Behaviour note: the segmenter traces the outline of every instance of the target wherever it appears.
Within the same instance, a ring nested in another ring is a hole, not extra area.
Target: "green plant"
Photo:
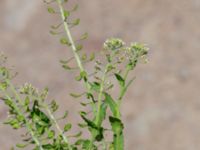
[[[6,66],[6,58],[3,54],[1,55],[0,70],[0,88],[1,98],[9,108],[9,113],[8,118],[5,124],[9,124],[14,129],[25,128],[27,132],[23,135],[23,143],[15,145],[19,148],[31,148],[35,150],[75,150],[79,149],[84,150],[95,150],[99,149],[106,150],[124,150],[124,137],[123,130],[124,126],[121,117],[120,107],[124,96],[129,86],[133,82],[134,78],[130,79],[128,77],[129,73],[133,70],[140,59],[145,59],[147,54],[148,50],[143,44],[133,43],[128,46],[120,39],[116,38],[111,38],[105,41],[98,59],[95,58],[95,54],[91,53],[89,56],[82,51],[83,46],[79,42],[87,38],[87,33],[83,34],[78,40],[74,41],[70,29],[79,24],[80,20],[77,19],[70,21],[69,16],[78,9],[78,5],[75,5],[71,10],[67,10],[62,6],[69,1],[65,0],[53,0],[48,1],[44,1],[47,5],[48,13],[55,14],[59,13],[52,7],[53,3],[57,3],[62,20],[58,25],[51,26],[50,34],[57,35],[61,34],[58,30],[63,26],[65,35],[60,38],[60,43],[66,46],[72,50],[74,56],[66,60],[61,60],[62,67],[67,70],[78,72],[78,74],[75,78],[75,80],[84,84],[84,92],[80,93],[71,93],[70,95],[74,98],[82,98],[80,104],[87,109],[91,109],[91,113],[84,111],[80,111],[79,113],[82,119],[82,123],[78,124],[81,131],[73,135],[69,135],[68,131],[72,128],[72,124],[67,122],[63,128],[60,127],[59,122],[67,117],[67,111],[60,117],[56,117],[55,113],[58,109],[58,105],[55,100],[47,101],[48,89],[46,88],[39,92],[35,87],[27,83],[20,87],[13,85],[12,80],[15,76],[12,72],[10,68]],[[113,97],[110,90],[114,87],[119,88],[119,94],[117,97]],[[85,69],[85,64],[90,62],[93,67],[92,73]],[[111,142],[105,135],[106,131],[113,136]],[[82,132],[88,132],[90,133],[89,138],[82,136]],[[105,127],[103,123],[107,121],[110,123],[110,127]],[[71,61],[75,61],[77,65],[72,67],[70,64]],[[116,84],[113,79],[117,80]],[[108,115],[108,110],[111,113]]]

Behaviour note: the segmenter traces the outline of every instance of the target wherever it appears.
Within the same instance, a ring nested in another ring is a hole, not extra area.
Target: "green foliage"
[[[57,36],[61,33],[65,33],[65,36],[60,37],[60,43],[72,50],[73,57],[65,60],[61,60],[60,63],[65,70],[78,74],[75,78],[75,80],[83,84],[84,88],[82,93],[78,92],[69,94],[74,98],[79,98],[81,106],[86,109],[83,110],[91,109],[91,112],[81,111],[79,113],[83,121],[77,125],[80,127],[80,132],[70,135],[72,124],[68,120],[62,129],[59,124],[59,120],[65,120],[68,115],[67,111],[60,117],[55,115],[59,108],[59,106],[55,99],[50,102],[47,100],[48,90],[46,87],[44,90],[40,91],[31,85],[27,83],[20,87],[13,85],[12,81],[15,76],[6,64],[6,57],[1,54],[0,71],[0,88],[1,98],[9,110],[8,118],[4,123],[9,125],[14,129],[26,128],[27,132],[23,137],[23,143],[17,144],[16,147],[23,149],[28,149],[29,145],[35,150],[96,150],[100,149],[107,150],[124,150],[124,136],[123,132],[124,126],[122,121],[120,108],[123,97],[134,79],[135,78],[129,79],[128,75],[136,66],[139,60],[145,59],[149,49],[144,45],[139,43],[131,43],[129,47],[125,42],[118,38],[111,38],[105,41],[101,54],[97,60],[94,53],[88,54],[84,53],[81,41],[87,39],[88,35],[87,33],[82,34],[77,40],[74,40],[72,35],[70,29],[80,24],[80,19],[71,19],[71,14],[78,10],[78,5],[73,6],[71,10],[66,10],[63,4],[67,4],[68,0],[43,0],[47,5],[47,9],[50,14],[60,14],[62,21],[56,25],[52,25],[50,33]],[[109,90],[115,87],[119,87],[119,91],[117,96],[110,93]],[[85,64],[90,62],[93,67],[92,73],[85,69]],[[112,134],[113,138],[110,142],[108,139],[106,134]],[[52,3],[56,3],[59,11],[52,7]],[[89,132],[91,136],[85,137],[82,133]],[[110,128],[105,126],[106,121],[110,123]],[[76,66],[71,66],[71,64],[76,64]],[[112,113],[108,116],[109,111]],[[117,82],[113,82],[114,78]],[[76,63],[71,63],[72,60]]]

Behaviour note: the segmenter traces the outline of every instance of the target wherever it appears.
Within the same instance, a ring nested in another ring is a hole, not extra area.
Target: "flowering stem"
[[[15,102],[13,100],[13,102],[15,109],[20,116],[24,116],[23,117],[25,124],[26,127],[28,131],[31,135],[32,138],[40,150],[44,150],[39,140],[35,135],[33,129],[32,131],[31,125],[26,119],[26,118],[17,106]],[[9,86],[10,86],[11,90],[14,94],[16,98],[21,105],[23,105],[22,101],[19,95],[16,91],[16,90],[10,81],[7,79],[6,81]],[[13,99],[7,94],[6,93],[6,97],[11,100]],[[4,92],[6,92],[5,90]]]
[[[61,0],[57,0],[58,5],[60,10],[61,17],[63,21],[64,29],[67,36],[71,45],[71,46],[75,59],[80,70],[80,72],[84,72],[86,73],[85,69],[84,68],[80,57],[77,51],[77,49],[74,41],[72,37],[72,35],[69,28],[68,23],[67,24],[66,19],[64,13],[64,9],[62,5],[62,1]],[[84,83],[88,92],[92,91],[90,89],[90,85],[88,81],[89,80],[84,80]],[[94,113],[96,113],[96,107],[94,103],[91,103],[93,110]]]

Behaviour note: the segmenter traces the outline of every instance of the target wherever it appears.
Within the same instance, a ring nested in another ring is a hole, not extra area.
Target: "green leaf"
[[[90,82],[91,88],[91,89],[97,92],[101,91],[100,90],[100,83],[98,82],[92,82],[91,84]]]
[[[82,139],[78,139],[75,143],[75,145],[81,145],[82,144],[84,140]]]
[[[10,98],[6,98],[5,100],[4,98],[4,103],[11,108],[13,108],[13,104],[14,105],[12,100]]]
[[[81,130],[80,132],[76,133],[78,134],[73,135],[69,135],[68,137],[72,137],[77,138],[81,136],[82,134]]]
[[[86,118],[85,115],[81,115],[81,116],[83,119],[87,124],[89,128],[89,129],[97,141],[101,141],[104,137],[103,136],[103,128],[101,127],[99,127],[95,124],[96,123]]]
[[[48,32],[52,35],[56,35],[60,34],[60,32],[56,32],[56,31],[51,30]]]
[[[114,86],[114,84],[110,84],[106,89],[106,91],[112,89]]]
[[[121,88],[125,86],[125,81],[119,74],[115,73],[115,76],[119,83],[121,87]]]
[[[81,38],[79,39],[84,40],[88,38],[88,33],[84,33],[81,37]]]
[[[94,104],[95,102],[95,101],[94,97],[92,93],[87,93],[87,98],[92,100],[93,102]]]
[[[125,87],[124,86],[122,91],[121,91],[119,99],[123,99],[122,98],[125,94],[128,88],[132,83],[134,81],[135,77],[133,78],[129,81]]]
[[[74,57],[72,57],[67,60],[60,60],[60,62],[61,64],[65,64],[69,63],[73,58],[74,60]]]
[[[102,123],[106,116],[106,113],[107,105],[108,104],[104,103],[101,105],[99,119],[97,125],[100,126],[101,126]]]
[[[82,123],[78,123],[78,125],[80,128],[84,128],[87,127],[87,124]]]
[[[56,25],[51,25],[50,27],[55,30],[59,28],[62,24],[61,22],[60,24]]]
[[[86,78],[87,76],[87,72],[86,71],[82,71],[81,73],[80,71],[80,75],[82,78]]]
[[[47,115],[39,109],[39,105],[37,100],[35,100],[33,106],[31,114],[31,117],[34,122],[40,126],[46,127],[50,127],[51,125],[51,121]]]
[[[86,93],[77,94],[73,93],[70,93],[70,97],[71,96],[75,98],[78,98],[82,96],[82,95]]]
[[[76,51],[80,51],[83,47],[83,45],[79,44],[77,44],[76,47]]]
[[[116,150],[114,148],[114,144],[112,143],[110,143],[109,148],[109,150]]]
[[[70,14],[70,12],[66,10],[64,10],[64,17],[67,18]]]
[[[16,118],[19,122],[23,122],[24,120],[24,116],[22,115],[17,115]]]
[[[87,72],[85,71],[81,71],[80,74],[80,78],[83,79],[85,80],[83,81],[87,81]]]
[[[82,149],[85,150],[89,150],[91,141],[89,140],[85,140],[81,143],[84,143],[82,145]]]
[[[88,60],[93,61],[95,58],[95,53],[93,51],[90,56],[90,59]]]
[[[77,81],[81,81],[82,77],[79,75],[75,77],[76,82]]]
[[[54,130],[50,130],[48,133],[48,138],[51,139],[55,136],[55,131]]]
[[[107,72],[109,72],[114,69],[116,68],[111,64],[109,66],[108,64]]]
[[[8,87],[8,86],[7,82],[1,82],[0,85],[0,90],[4,90],[3,91],[7,89]]]
[[[54,9],[52,7],[48,7],[47,9],[49,13],[54,14],[56,13]]]
[[[109,116],[109,120],[111,124],[113,132],[116,134],[121,134],[121,132],[122,132],[124,127],[123,124],[120,119],[119,119],[115,117]]]
[[[82,116],[84,116],[88,114],[84,111],[80,111],[79,114]]]
[[[77,10],[78,8],[78,4],[77,4],[72,8],[71,12],[72,10],[72,12]]]
[[[64,119],[65,118],[68,116],[68,111],[65,111],[65,112],[62,118]]]
[[[72,124],[68,123],[70,124],[66,124],[64,127],[64,132],[65,132],[69,131],[72,127]]]
[[[21,148],[25,148],[28,144],[16,144],[16,147]]]
[[[57,101],[53,100],[52,101],[50,105],[51,111],[54,112],[57,110],[58,110],[59,106],[56,102]]]
[[[82,119],[86,122],[89,127],[96,129],[98,128],[94,122],[86,118],[85,115],[81,114]]]
[[[84,54],[82,54],[81,58],[83,61],[87,60],[87,56],[84,52]]]
[[[70,46],[71,44],[67,39],[63,37],[63,38],[60,39],[60,42],[61,44]]]
[[[68,115],[68,111],[65,111],[62,117],[58,118],[57,120],[65,119]]]
[[[108,93],[104,93],[105,99],[105,101],[109,106],[114,116],[118,116],[118,105],[117,104]]]
[[[53,145],[49,144],[46,144],[42,145],[43,149],[48,150],[52,150],[53,149]],[[37,150],[37,149],[36,148],[36,150]]]
[[[110,122],[112,127],[112,130],[114,134],[113,135],[113,140],[114,138],[113,142],[114,150],[120,150],[124,149],[124,144],[123,129],[124,128],[123,124],[120,119],[119,119],[115,117],[110,116],[109,119]]]
[[[72,68],[66,64],[62,65],[62,67],[66,70],[71,70]]]
[[[80,19],[79,18],[75,20],[71,23],[75,26],[80,24]]]
[[[79,137],[83,134],[82,133],[81,131],[79,132],[72,137],[74,137],[78,138]]]
[[[30,100],[28,96],[26,96],[24,104],[26,106],[30,104]]]
[[[87,103],[80,102],[82,103],[79,103],[83,106],[87,106],[89,104]]]

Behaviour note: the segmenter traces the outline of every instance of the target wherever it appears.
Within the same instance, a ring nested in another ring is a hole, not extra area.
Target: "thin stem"
[[[57,121],[52,113],[48,107],[49,106],[45,106],[45,108],[53,122],[54,122],[57,129],[65,142],[66,143],[68,143],[68,146],[69,150],[72,150],[71,146],[69,144],[67,137],[64,135],[62,130],[58,124]]]
[[[99,118],[101,111],[102,99],[104,88],[104,84],[106,79],[106,75],[107,73],[108,67],[110,64],[111,63],[107,64],[104,72],[102,78],[100,86],[100,91],[99,92],[98,99],[97,104],[98,102],[97,107],[98,108],[97,111],[96,123],[98,126],[99,122]]]
[[[119,109],[120,108],[121,102],[124,95],[124,91],[126,87],[125,85],[125,87],[120,89],[119,96],[117,100],[118,104]],[[124,81],[126,81],[128,74],[130,70],[131,69],[127,68],[125,69],[124,78],[123,76]]]
[[[40,150],[44,150],[39,140],[35,135],[31,127],[31,123],[30,125],[27,120],[26,119],[26,118],[17,106],[15,102],[14,101],[12,102],[16,105],[15,106],[14,105],[15,109],[19,115],[23,116],[25,124],[27,129],[31,135],[32,139],[34,140],[36,144],[39,148]],[[6,80],[7,84],[10,86],[11,90],[14,94],[21,105],[23,105],[23,103],[21,99],[16,91],[14,87],[9,80]],[[6,93],[6,97],[10,99],[11,100],[13,99],[7,94]]]
[[[77,52],[77,47],[76,49],[75,43],[72,37],[71,33],[69,29],[69,27],[66,21],[65,21],[66,19],[64,13],[64,9],[62,5],[62,1],[61,0],[57,0],[57,1],[60,11],[61,16],[64,22],[63,23],[65,31],[68,37],[69,41],[71,44],[72,49],[76,60],[79,68],[80,68],[81,71],[84,71],[84,69],[80,59],[80,57]]]
[[[44,103],[42,103],[41,99],[39,99],[42,104],[42,105],[45,109],[53,122],[55,123],[55,127],[56,127],[59,133],[62,137],[65,143],[69,144],[68,145],[69,150],[72,150],[71,145],[70,147],[69,142],[67,138],[63,133],[63,131],[60,127],[56,119],[51,111],[48,106],[49,105],[47,105]],[[35,97],[31,95],[28,95],[33,98],[38,99],[38,97]]]
[[[66,19],[64,13],[64,9],[62,5],[62,1],[60,0],[56,0],[58,4],[60,11],[61,17],[64,22],[63,23],[65,32],[68,38],[70,43],[71,43],[71,46],[75,59],[80,70],[80,72],[86,72],[84,68],[80,57],[77,51],[77,49],[74,41],[72,37],[72,35],[69,28],[68,23],[67,24]],[[90,92],[90,85],[88,81],[89,80],[84,80],[84,83],[88,92]],[[96,107],[94,103],[91,104],[93,109],[94,115],[96,112]]]
[[[99,123],[100,119],[101,107],[102,103],[102,99],[104,88],[104,84],[106,79],[106,75],[109,64],[107,64],[104,72],[103,75],[100,86],[100,89],[98,97],[97,106],[97,113],[95,117],[95,123],[98,127],[100,123],[100,121]],[[90,140],[89,150],[92,150],[92,146],[95,139],[94,135],[93,137],[94,133],[92,133],[91,142]]]
[[[80,70],[80,72],[86,72],[84,68],[80,57],[77,51],[77,49],[75,43],[73,39],[70,31],[70,27],[69,27],[64,14],[64,8],[63,8],[61,0],[57,0],[58,5],[60,10],[61,16],[61,17],[64,22],[63,21],[64,29],[65,31],[70,43],[71,43],[71,46],[75,59]],[[88,80],[84,80],[84,83],[86,88],[89,93],[91,92],[90,84],[89,84]],[[96,114],[96,107],[95,103],[91,103],[94,115]],[[93,142],[95,138],[94,137],[92,133],[91,139],[90,146],[89,145],[90,149],[91,149]]]

